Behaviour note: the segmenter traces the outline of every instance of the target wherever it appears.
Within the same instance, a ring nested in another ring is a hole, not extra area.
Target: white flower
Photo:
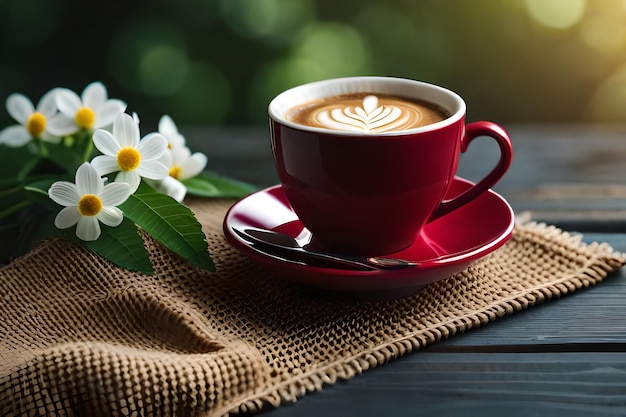
[[[50,122],[49,131],[54,134],[60,136],[71,135],[82,129],[87,129],[89,130],[103,128],[111,125],[115,120],[119,114],[125,111],[126,105],[123,101],[115,99],[108,99],[107,89],[101,82],[93,82],[86,87],[82,93],[81,97],[72,91],[64,88],[59,91],[55,99],[59,112]]]
[[[116,182],[104,185],[104,181],[98,174],[94,167],[88,163],[84,163],[77,169],[75,177],[75,184],[67,181],[60,181],[53,183],[48,192],[50,198],[58,204],[65,206],[57,215],[55,219],[55,226],[61,229],[65,229],[77,224],[76,233],[77,237],[85,241],[97,240],[101,233],[99,221],[108,226],[114,227],[119,225],[123,219],[123,214],[117,206],[123,203],[131,194],[130,186],[126,183]]]
[[[168,147],[170,150],[185,146],[185,137],[179,132],[177,127],[171,117],[167,115],[163,115],[159,121],[158,128],[158,132],[164,136],[168,141]]]
[[[128,183],[131,187],[132,192],[136,192],[142,177],[155,180],[160,180],[168,176],[168,168],[159,160],[166,151],[167,147],[167,141],[161,134],[155,133],[148,134],[140,140],[140,133],[138,125],[131,116],[122,112],[114,122],[112,133],[102,129],[97,130],[93,136],[94,146],[104,155],[96,156],[91,163],[101,176],[109,173],[119,171],[114,181],[122,181]]]
[[[160,192],[166,194],[180,202],[183,200],[187,192],[186,186],[181,181],[194,177],[202,172],[206,166],[207,162],[207,157],[203,154],[199,152],[192,154],[187,147],[183,146],[169,151],[171,157],[170,161],[169,176],[162,180],[151,184]]]
[[[40,100],[36,109],[30,99],[21,94],[12,94],[7,98],[6,105],[8,113],[20,124],[7,127],[0,132],[0,143],[13,147],[19,147],[24,145],[35,138],[48,142],[55,143],[60,142],[60,137],[53,136],[49,130],[49,123],[57,111],[55,103],[55,96],[60,89],[53,89],[45,94]]]
[[[181,203],[187,192],[186,186],[180,181],[194,177],[202,172],[206,166],[207,162],[206,156],[201,153],[195,153],[192,155],[190,150],[185,145],[186,139],[179,131],[171,117],[167,115],[163,115],[159,121],[158,130],[168,141],[168,149],[160,160],[169,168],[169,176],[161,181],[151,183],[160,192],[170,196]]]
[[[207,162],[207,158],[205,154],[198,152],[192,154],[188,147],[181,147],[171,150],[172,158],[172,163],[169,169],[169,175],[172,177],[181,181],[187,179],[194,177],[202,172],[206,166]]]

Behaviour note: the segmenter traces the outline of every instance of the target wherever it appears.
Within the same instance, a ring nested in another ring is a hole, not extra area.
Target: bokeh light
[[[315,20],[316,10],[313,0],[221,0],[220,5],[221,13],[230,29],[235,33],[244,37],[265,39],[281,44],[288,43],[292,36],[300,29]]]
[[[152,96],[166,95],[175,92],[185,77],[188,67],[188,62],[184,39],[179,30],[166,22],[158,21],[147,21],[136,25],[130,25],[119,32],[113,39],[109,52],[109,63],[112,74],[119,83],[128,89]]]
[[[176,91],[179,87],[187,73],[188,67],[188,60],[183,50],[169,45],[156,45],[146,49],[139,58],[138,74],[142,91],[147,94],[152,95],[167,95]]]
[[[265,110],[270,100],[281,91],[297,85],[322,79],[356,75],[368,74],[372,71],[368,49],[363,38],[356,30],[349,26],[337,23],[316,23],[304,28],[294,40],[286,59],[274,61],[261,69],[250,88],[249,105],[250,116],[258,123],[266,120],[266,114],[258,111],[261,107]]]
[[[468,103],[468,120],[486,119],[504,123],[529,122],[626,122],[626,75],[626,0],[454,0],[454,7],[440,0],[401,1],[361,0],[141,0],[99,8],[95,16],[88,3],[75,0],[40,2],[33,0],[0,0],[0,104],[13,92],[21,92],[36,101],[49,89],[60,85],[79,92],[91,81],[103,81],[112,96],[129,102],[129,111],[137,111],[143,123],[152,124],[165,112],[182,123],[201,125],[267,125],[267,103],[279,92],[294,85],[320,79],[356,75],[390,75],[429,81],[458,91]],[[0,111],[0,129],[13,121],[6,111]]]
[[[586,109],[590,120],[601,122],[617,122],[624,121],[626,110],[626,64],[619,68],[609,77],[605,79],[597,89],[591,99]]]
[[[602,1],[598,3],[595,8],[590,10],[582,21],[579,30],[579,35],[581,40],[584,44],[597,51],[606,54],[613,54],[618,53],[626,44],[626,7],[626,2],[623,3]]]
[[[587,4],[587,0],[527,0],[526,4],[529,12],[533,18],[546,27],[556,29],[567,29],[577,24],[583,16]]]
[[[162,111],[166,111],[180,123],[190,125],[194,124],[215,125],[220,125],[232,110],[232,89],[226,76],[217,68],[212,65],[200,62],[191,62],[188,71],[179,88],[175,93],[164,99],[160,107]]]
[[[363,38],[359,32],[350,26],[338,23],[317,23],[307,27],[296,40],[290,55],[292,59],[310,61],[310,70],[300,74],[293,74],[305,80],[362,74],[371,70],[369,64],[369,50]]]

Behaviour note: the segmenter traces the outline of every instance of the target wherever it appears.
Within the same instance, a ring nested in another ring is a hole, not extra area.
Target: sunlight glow
[[[626,0],[620,3],[616,2],[604,2],[590,3],[583,20],[579,26],[578,31],[579,36],[582,43],[591,48],[608,56],[617,54],[621,55],[621,51],[626,45]]]
[[[587,6],[587,0],[526,0],[526,7],[530,15],[539,23],[549,28],[556,29],[567,29],[576,25],[581,19]]]
[[[588,107],[587,112],[589,119],[598,122],[620,122],[624,120],[624,108],[626,108],[626,63],[613,74],[602,82],[590,101]]]

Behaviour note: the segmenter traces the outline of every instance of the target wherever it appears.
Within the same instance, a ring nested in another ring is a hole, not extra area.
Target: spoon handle
[[[308,264],[323,263],[338,267],[359,270],[397,269],[416,266],[416,263],[398,259],[378,257],[362,257],[346,255],[341,255],[317,251],[313,251],[300,247],[294,247],[276,244],[270,241],[264,240],[244,231],[232,228],[242,238],[264,249],[264,251],[280,256],[287,260],[294,260],[301,261]]]

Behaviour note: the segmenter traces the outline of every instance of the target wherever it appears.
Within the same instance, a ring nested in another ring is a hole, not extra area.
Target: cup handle
[[[495,185],[501,179],[508,169],[512,161],[513,155],[513,150],[511,141],[505,130],[500,126],[491,122],[481,121],[471,123],[466,126],[466,131],[461,141],[461,152],[464,153],[467,149],[469,145],[476,137],[485,136],[493,138],[498,144],[500,149],[500,159],[497,165],[487,176],[455,198],[442,201],[430,218],[429,222],[434,220],[458,208],[474,199]]]

